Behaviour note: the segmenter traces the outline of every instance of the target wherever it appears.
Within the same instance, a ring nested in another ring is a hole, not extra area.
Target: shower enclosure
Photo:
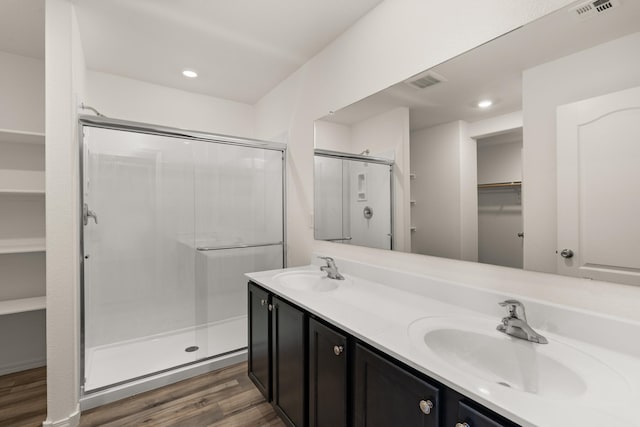
[[[314,149],[314,239],[384,249],[393,249],[393,160],[383,158],[319,149]]]
[[[246,272],[282,268],[284,264],[284,187],[285,145],[190,132],[93,117],[84,117],[80,119],[82,194],[82,394],[86,395],[185,366],[244,351],[247,345]]]

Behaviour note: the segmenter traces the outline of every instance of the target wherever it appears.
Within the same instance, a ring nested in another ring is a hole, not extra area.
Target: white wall
[[[640,44],[640,32],[527,70],[523,74],[523,112],[524,134],[523,157],[523,176],[526,186],[523,190],[524,230],[526,238],[524,244],[524,269],[555,273],[557,260],[556,247],[557,236],[556,211],[557,202],[556,173],[556,106],[640,85],[640,56],[637,51]]]
[[[322,149],[352,153],[354,152],[351,147],[351,126],[337,123],[330,122],[323,120],[317,120],[314,124],[314,147],[318,149]]]
[[[77,425],[79,418],[79,341],[79,251],[78,154],[76,105],[82,98],[84,87],[84,56],[81,48],[74,8],[68,0],[47,0],[45,13],[46,83],[46,110],[45,120],[46,146],[46,181],[47,211],[46,215],[47,277],[47,419],[43,425],[60,427]]]
[[[522,180],[522,138],[517,135],[508,135],[508,139],[501,139],[496,142],[496,138],[489,138],[478,140],[477,149],[478,179],[478,184],[498,183],[520,181]]]
[[[0,129],[11,129],[35,132],[44,132],[44,106],[45,102],[44,95],[45,91],[44,86],[45,81],[44,60],[32,58],[0,52]]]
[[[254,109],[250,105],[180,90],[119,76],[88,70],[86,88],[86,104],[92,106],[108,117],[213,133],[245,137],[254,137]]]

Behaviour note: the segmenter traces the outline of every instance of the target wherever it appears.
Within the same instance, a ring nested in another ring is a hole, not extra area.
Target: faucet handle
[[[520,301],[511,299],[499,303],[500,306],[504,307],[508,307],[509,315],[511,317],[520,319],[526,322],[526,314],[524,305]],[[521,311],[521,316],[519,316],[517,311],[519,307]]]
[[[332,257],[324,256],[318,256],[318,258],[326,261],[328,266],[330,267],[335,266],[335,263],[333,258]]]

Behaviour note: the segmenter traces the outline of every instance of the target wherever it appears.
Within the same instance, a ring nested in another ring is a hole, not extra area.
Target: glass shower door
[[[220,143],[197,142],[194,146],[196,157],[195,182],[196,277],[196,291],[195,312],[198,325],[198,356],[203,357],[230,352],[247,346],[247,335],[246,272],[283,268],[284,259],[283,240],[283,151]]]
[[[193,148],[172,137],[85,126],[83,144],[84,260],[83,297],[83,345],[85,392],[94,390],[190,362],[195,357],[185,352],[185,346],[194,341],[196,291],[195,286],[194,179]]]

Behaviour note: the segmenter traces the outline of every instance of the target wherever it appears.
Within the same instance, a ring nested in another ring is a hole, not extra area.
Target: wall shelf
[[[46,251],[45,238],[26,238],[24,239],[0,239],[0,255],[5,254],[29,253],[42,252]]]
[[[519,187],[523,184],[522,183],[521,181],[515,181],[511,182],[507,182],[493,183],[481,184],[477,185],[478,189],[489,188],[504,188],[515,187]]]
[[[32,311],[41,310],[46,308],[46,296],[41,296],[39,297],[25,298],[2,301],[0,301],[0,315],[4,315],[20,313]]]
[[[23,131],[7,129],[0,129],[0,142],[18,143],[35,144],[45,144],[45,133]]]
[[[33,195],[44,195],[46,190],[42,189],[29,189],[9,188],[0,188],[0,194]]]

